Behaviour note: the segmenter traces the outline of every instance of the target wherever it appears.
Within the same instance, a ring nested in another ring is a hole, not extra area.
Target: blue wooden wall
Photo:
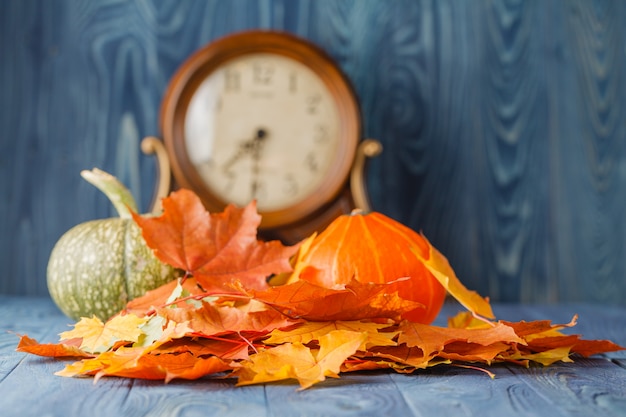
[[[448,258],[465,284],[494,300],[532,302],[586,301],[626,305],[626,20],[626,2],[618,0],[185,0],[0,0],[0,294],[46,294],[45,268],[51,248],[61,234],[79,222],[114,214],[106,199],[78,176],[81,169],[98,167],[114,173],[128,185],[147,209],[155,186],[155,160],[140,153],[139,142],[145,135],[158,135],[158,109],[165,87],[177,67],[194,51],[217,37],[248,28],[282,29],[309,39],[331,53],[353,82],[362,106],[365,136],[379,138],[386,151],[370,165],[368,183],[374,208],[424,232]]]

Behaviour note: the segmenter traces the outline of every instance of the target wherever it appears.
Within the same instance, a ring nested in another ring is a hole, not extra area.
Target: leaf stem
[[[495,374],[488,370],[484,368],[477,366],[470,365],[458,363],[454,363],[450,365],[453,366],[461,368],[469,369],[482,372],[488,375],[491,379],[495,379]]]
[[[256,353],[258,353],[258,351],[254,345],[238,331],[237,333],[240,338]]]

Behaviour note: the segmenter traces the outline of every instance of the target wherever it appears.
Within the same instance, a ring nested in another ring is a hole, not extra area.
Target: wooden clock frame
[[[358,101],[349,81],[340,69],[326,53],[309,42],[284,32],[255,30],[231,34],[208,44],[189,57],[176,72],[169,84],[161,104],[160,115],[161,130],[167,154],[177,186],[191,189],[198,195],[209,212],[220,212],[228,202],[219,198],[204,182],[189,158],[185,141],[185,121],[190,101],[204,80],[228,61],[250,54],[264,53],[277,54],[302,63],[320,77],[330,93],[337,107],[340,126],[339,133],[340,137],[337,163],[326,174],[318,188],[296,204],[276,211],[260,212],[262,219],[259,232],[267,238],[277,238],[287,242],[294,242],[325,226],[336,217],[356,207],[367,209],[367,199],[362,177],[363,156],[372,156],[380,152],[380,145],[369,140],[359,145],[361,130],[361,119]],[[356,199],[351,189],[356,189]],[[353,172],[356,166],[360,172]],[[161,170],[166,169],[161,162]],[[355,204],[354,200],[362,200]]]

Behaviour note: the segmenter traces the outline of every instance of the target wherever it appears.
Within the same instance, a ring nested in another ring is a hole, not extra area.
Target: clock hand
[[[228,160],[226,162],[222,167],[222,170],[228,175],[232,177],[234,175],[231,171],[231,166],[237,162],[246,152],[245,151],[244,143],[242,143],[239,147],[237,152]]]
[[[251,187],[251,199],[258,199],[258,193],[260,188],[260,184],[258,178],[260,171],[260,165],[261,153],[262,147],[266,137],[267,133],[264,129],[261,128],[257,130],[256,136],[253,138],[252,147],[252,155],[251,153],[252,161],[251,174],[252,178]]]
[[[251,184],[251,197],[252,199],[256,199],[258,198],[257,194],[259,190],[259,183],[255,180],[253,180]]]
[[[249,144],[252,155],[253,160],[258,161],[260,158],[261,149],[267,135],[266,131],[263,129],[258,129],[255,136]]]
[[[253,160],[257,160],[260,159],[260,149],[264,139],[267,134],[264,129],[260,128],[252,139],[241,141],[236,153],[222,166],[223,171],[230,176],[234,176],[230,168],[243,157],[248,154],[252,155]]]

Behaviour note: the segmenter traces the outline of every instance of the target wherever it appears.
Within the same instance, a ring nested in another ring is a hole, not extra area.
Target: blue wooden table
[[[442,366],[410,375],[402,375],[391,372],[369,372],[346,374],[339,379],[331,379],[304,391],[297,391],[298,386],[295,382],[235,388],[233,380],[174,381],[166,385],[160,382],[103,377],[96,385],[92,378],[66,378],[53,375],[66,363],[15,352],[18,338],[14,333],[26,334],[43,342],[57,342],[59,333],[66,330],[72,321],[63,316],[48,298],[0,297],[0,417],[53,416],[252,416],[464,416],[626,416],[626,351],[545,367],[533,366],[529,368],[501,365],[490,368],[497,375],[493,380],[481,372],[455,367]],[[589,339],[608,339],[626,346],[626,308],[591,305],[532,306],[495,304],[494,309],[498,318],[509,320],[528,320],[549,319],[556,323],[567,323],[574,314],[579,314],[578,325],[571,330]],[[457,312],[457,306],[445,305],[437,324],[444,324],[447,317]]]

